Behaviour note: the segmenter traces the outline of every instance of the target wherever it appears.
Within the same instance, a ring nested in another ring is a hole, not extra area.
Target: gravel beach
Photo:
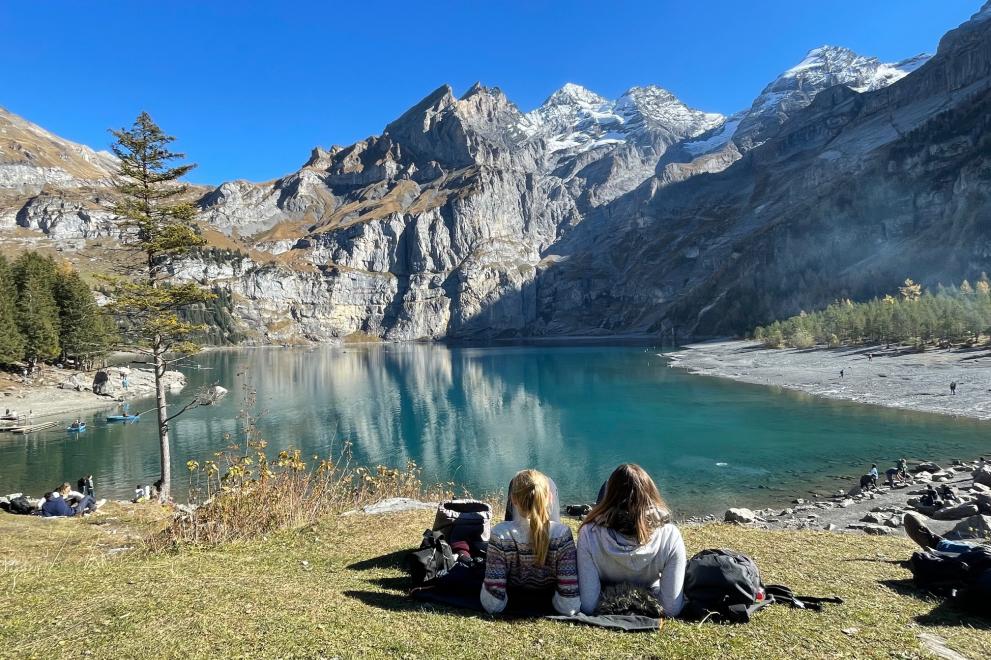
[[[829,349],[767,349],[755,341],[716,341],[691,345],[664,356],[671,358],[670,366],[696,374],[726,378],[743,382],[786,388],[824,397],[910,410],[961,416],[984,420],[991,418],[991,349],[930,350],[923,353],[908,352],[900,348],[887,349],[883,346]],[[957,383],[956,395],[950,393],[951,382]]]
[[[123,401],[151,396],[154,394],[154,375],[149,369],[129,368],[128,373],[128,388],[122,386],[119,368],[113,367],[107,369],[110,378],[107,388],[107,395],[96,395],[90,390],[96,372],[76,372],[45,365],[41,367],[25,384],[20,376],[6,375],[0,382],[0,413],[9,410],[26,417],[30,410],[32,421],[47,421],[54,417],[71,415],[76,413],[113,407]],[[185,378],[180,372],[167,372],[167,381],[171,388],[181,388],[185,383]],[[71,386],[73,376],[80,387],[79,392]],[[16,422],[3,422],[7,425],[16,425]]]

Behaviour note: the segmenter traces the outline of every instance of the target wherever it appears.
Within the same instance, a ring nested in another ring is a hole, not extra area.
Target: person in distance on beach
[[[490,615],[500,613],[507,607],[510,596],[530,605],[538,605],[548,599],[554,610],[563,615],[574,615],[580,607],[575,545],[570,528],[551,519],[553,502],[550,480],[537,470],[523,470],[514,477],[510,485],[510,499],[514,517],[492,528],[487,551],[485,575],[480,595],[481,604]]]
[[[956,395],[957,383],[954,381],[950,383],[950,391],[951,395]]]
[[[894,487],[896,480],[900,482],[903,478],[902,475],[902,471],[897,467],[893,467],[886,470],[886,482],[889,487]]]
[[[615,469],[607,481],[603,498],[586,516],[579,531],[578,550],[579,585],[582,613],[595,614],[604,588],[615,584],[646,589],[660,604],[666,617],[674,617],[681,613],[684,605],[683,587],[686,563],[686,551],[680,532],[670,521],[670,512],[652,479],[639,465],[624,464]]]

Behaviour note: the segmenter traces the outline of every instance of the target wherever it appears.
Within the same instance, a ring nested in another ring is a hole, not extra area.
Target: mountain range
[[[689,107],[660,86],[634,87],[612,100],[568,83],[533,111],[523,112],[500,90],[477,84],[458,97],[449,86],[440,87],[373,136],[351,145],[315,149],[300,169],[271,182],[236,181],[194,189],[201,227],[214,250],[189,258],[175,274],[226,290],[232,316],[257,340],[377,337],[393,340],[639,333],[694,337],[741,333],[754,325],[847,297],[860,298],[888,291],[908,275],[933,286],[990,270],[991,116],[991,7],[990,2],[968,21],[943,37],[936,53],[889,64],[833,45],[816,48],[768,84],[750,106],[728,117]],[[115,157],[70,142],[0,108],[0,247],[51,249],[96,271],[121,231],[110,209]]]

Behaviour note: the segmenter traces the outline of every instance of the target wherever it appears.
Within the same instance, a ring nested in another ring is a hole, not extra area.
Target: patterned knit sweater
[[[507,587],[537,590],[554,590],[553,603],[555,610],[562,614],[569,615],[576,613],[580,607],[578,583],[576,548],[570,528],[558,522],[550,522],[550,546],[544,565],[536,567],[534,551],[529,540],[529,525],[526,519],[502,522],[492,529],[487,552],[485,577],[480,596],[483,607],[490,613],[498,613],[504,610],[508,602]]]

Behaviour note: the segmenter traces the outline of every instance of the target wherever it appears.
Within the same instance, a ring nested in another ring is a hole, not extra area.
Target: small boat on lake
[[[106,416],[106,421],[109,423],[122,423],[135,422],[140,420],[140,415],[137,414],[131,415],[124,414],[126,415],[110,415]]]
[[[75,433],[82,432],[86,430],[86,424],[82,422],[78,423],[74,423],[69,426],[66,430],[71,433]]]

